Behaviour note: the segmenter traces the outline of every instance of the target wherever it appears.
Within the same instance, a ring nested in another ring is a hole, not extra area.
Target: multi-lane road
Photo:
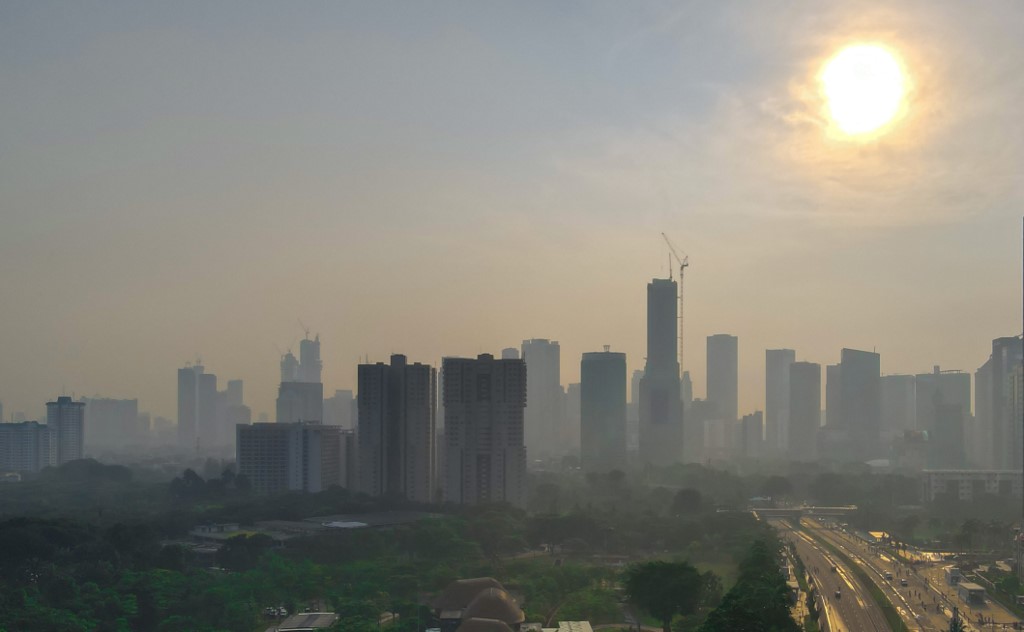
[[[785,520],[772,520],[771,523],[785,540],[794,543],[798,554],[823,599],[822,629],[832,632],[879,632],[891,630],[881,610],[871,597],[867,589],[849,568],[806,534],[794,529]],[[837,589],[841,596],[835,597]]]

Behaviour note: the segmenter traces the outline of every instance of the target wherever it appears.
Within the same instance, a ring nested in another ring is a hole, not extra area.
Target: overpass
[[[853,505],[848,506],[826,507],[806,506],[794,507],[760,508],[751,508],[751,511],[763,518],[799,518],[804,516],[813,517],[825,517],[838,518],[847,516],[857,511],[857,506]]]

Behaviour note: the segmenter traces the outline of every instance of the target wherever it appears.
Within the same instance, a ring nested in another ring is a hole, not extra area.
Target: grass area
[[[858,578],[866,587],[873,600],[878,604],[886,620],[894,632],[909,632],[907,626],[890,600],[865,571],[849,557],[829,542],[816,536],[812,530],[804,529],[802,525],[797,525],[800,529],[818,542],[844,563]]]

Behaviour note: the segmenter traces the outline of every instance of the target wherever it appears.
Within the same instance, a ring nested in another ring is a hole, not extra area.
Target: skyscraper
[[[524,414],[527,392],[527,369],[524,360],[496,360],[491,354],[481,354],[476,359],[448,358],[443,359],[443,395],[445,422],[445,457],[444,500],[461,504],[474,504],[505,501],[517,506],[525,505],[527,450],[524,443]]]
[[[54,434],[48,426],[34,421],[25,421],[16,423],[0,423],[0,472],[38,472],[43,468],[57,464],[57,444]]]
[[[825,409],[826,413],[825,418],[826,425],[830,428],[835,429],[842,427],[842,408],[841,401],[842,397],[841,382],[841,364],[826,365],[826,398]]]
[[[502,359],[520,359],[520,350],[512,347],[502,349],[501,356]]]
[[[89,421],[89,431],[86,444],[92,454],[97,450],[114,449],[122,449],[128,446],[145,442],[147,438],[148,427],[144,431],[139,422],[138,400],[134,399],[90,398],[82,398],[85,405],[85,413]]]
[[[767,453],[774,455],[781,455],[788,453],[789,441],[788,423],[790,408],[790,367],[795,360],[795,351],[791,349],[767,349],[766,354],[765,445]]]
[[[735,423],[738,413],[738,339],[734,336],[726,334],[716,334],[707,337],[707,399],[715,403],[723,420]]]
[[[522,341],[521,358],[526,363],[527,394],[525,440],[527,449],[532,458],[557,457],[569,447],[565,443],[561,403],[562,391],[560,380],[560,347],[558,342],[545,339],[531,339]]]
[[[917,394],[915,377],[911,375],[885,375],[880,377],[881,401],[881,430],[884,436],[890,440],[903,435],[904,431],[919,428],[917,421],[916,404]]]
[[[324,423],[328,425],[337,425],[347,429],[355,429],[356,407],[356,403],[353,391],[349,390],[335,390],[333,397],[324,399]]]
[[[880,356],[876,353],[843,348],[841,352],[840,386],[841,410],[841,426],[846,432],[850,442],[849,458],[860,461],[880,458],[883,454],[880,433],[881,401],[880,384]]]
[[[197,396],[197,413],[196,428],[198,439],[198,446],[201,451],[209,451],[215,446],[221,443],[220,438],[222,424],[218,424],[217,405],[218,399],[217,376],[210,373],[202,373],[198,375]]]
[[[764,443],[763,438],[764,426],[762,410],[753,413],[744,415],[738,424],[735,449],[740,458],[752,459],[760,457],[763,451]]]
[[[177,426],[178,444],[181,448],[191,451],[196,449],[198,422],[198,392],[199,376],[203,373],[204,369],[202,365],[188,365],[178,370],[178,398],[177,402],[178,422]]]
[[[640,381],[639,442],[639,454],[641,462],[657,465],[669,465],[681,460],[683,447],[683,424],[679,366],[677,354],[677,320],[678,316],[677,283],[671,279],[653,279],[647,286],[647,357],[643,376]]]
[[[994,469],[994,451],[992,427],[993,423],[991,411],[992,403],[992,358],[991,357],[975,372],[974,421],[972,432],[967,433],[969,452],[969,458],[973,467],[980,469]]]
[[[358,490],[372,496],[390,496],[426,503],[434,501],[436,408],[436,370],[428,365],[418,363],[408,364],[405,355],[391,355],[390,363],[362,364],[358,366]]]
[[[295,382],[300,381],[299,376],[299,362],[290,350],[282,356],[280,364],[281,382]]]
[[[992,341],[990,388],[991,388],[991,403],[990,408],[993,454],[993,466],[997,469],[1021,469],[1024,446],[1024,430],[1021,426],[1021,419],[1014,417],[1012,407],[1012,378],[1015,368],[1022,363],[1022,343],[1020,337],[1002,337]]]
[[[322,365],[320,354],[320,344],[319,335],[317,334],[314,340],[305,339],[300,342],[300,355],[298,371],[298,381],[310,383],[321,383]]]
[[[818,363],[804,362],[792,362],[789,367],[789,442],[787,450],[790,460],[811,461],[817,459],[817,435],[820,427],[821,407],[821,367]]]
[[[604,472],[625,467],[626,461],[626,357],[624,353],[610,352],[607,347],[603,352],[584,353],[581,362],[581,463],[584,470],[594,472]]]
[[[70,461],[83,458],[83,453],[85,433],[85,404],[81,402],[75,402],[68,396],[59,396],[56,401],[47,403],[47,425],[56,446],[55,459],[55,465],[61,465]]]

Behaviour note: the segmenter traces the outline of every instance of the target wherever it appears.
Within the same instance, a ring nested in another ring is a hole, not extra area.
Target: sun
[[[829,116],[840,131],[849,136],[862,136],[877,132],[894,120],[903,108],[906,89],[906,81],[901,63],[891,52],[881,46],[872,44],[862,44],[844,48],[826,63],[820,75],[820,79]]]

